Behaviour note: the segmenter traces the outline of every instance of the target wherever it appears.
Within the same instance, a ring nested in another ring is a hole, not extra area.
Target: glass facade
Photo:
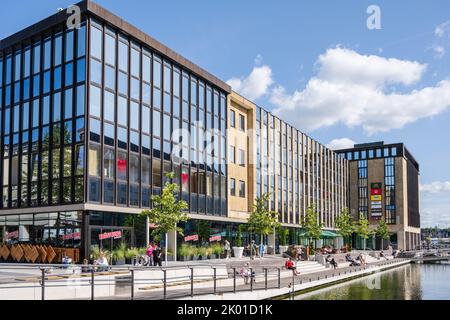
[[[314,206],[319,214],[319,218],[326,228],[335,228],[334,222],[336,217],[347,205],[347,176],[348,172],[347,161],[308,136],[259,107],[256,107],[256,126],[255,130],[256,136],[256,189],[255,196],[259,197],[264,193],[271,193],[270,208],[278,212],[280,222],[288,224],[300,225],[309,206]]]
[[[174,181],[181,186],[181,197],[189,203],[191,213],[223,216],[227,215],[226,186],[227,169],[226,160],[226,116],[227,104],[226,93],[148,47],[98,21],[91,20],[90,30],[89,81],[88,123],[89,127],[88,158],[88,202],[128,207],[147,208],[151,206],[150,200],[151,194],[160,194],[168,172],[175,172]]]
[[[86,25],[84,21],[79,29],[65,29],[63,25],[55,27],[51,30],[27,41],[23,44],[4,51],[0,58],[1,151],[2,155],[1,170],[2,187],[0,191],[2,196],[1,208],[12,208],[44,206],[84,202],[84,125],[86,64],[85,59],[86,35]]]

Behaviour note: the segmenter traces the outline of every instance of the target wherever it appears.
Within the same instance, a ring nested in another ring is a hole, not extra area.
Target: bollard
[[[264,268],[265,276],[265,290],[269,289],[268,288],[268,272],[267,268]]]
[[[193,267],[189,268],[191,269],[191,297],[195,296],[194,295],[194,269]]]
[[[41,278],[41,300],[45,300],[45,270],[43,267],[41,270],[42,273]]]
[[[233,293],[236,293],[236,269],[237,268],[233,267]]]
[[[217,286],[216,279],[217,281],[216,276],[216,270],[218,270],[214,267],[213,268],[214,285],[214,295],[216,294],[217,290]]]
[[[295,274],[293,269],[292,274],[292,295],[294,295],[295,291]]]
[[[278,289],[281,289],[281,270],[282,269],[278,268]]]
[[[130,270],[131,274],[131,300],[134,300],[134,269],[132,269]]]
[[[165,301],[167,297],[167,274],[166,270],[163,270],[164,276],[164,290],[163,295]]]
[[[251,268],[249,268],[250,274],[250,290],[252,293],[253,289],[253,269]]]
[[[94,300],[94,268],[92,268],[91,271],[91,300]]]

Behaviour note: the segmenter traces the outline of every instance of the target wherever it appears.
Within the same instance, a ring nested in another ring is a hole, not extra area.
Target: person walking
[[[260,246],[259,244],[259,254],[260,258],[263,258],[265,253],[265,247],[264,243],[261,242]]]
[[[229,259],[231,251],[231,246],[228,240],[225,240],[224,245],[224,249],[225,259]]]
[[[153,260],[154,266],[162,266],[161,258],[162,252],[162,251],[158,244],[155,244],[155,246],[152,252],[153,256]]]
[[[257,254],[257,245],[256,245],[254,240],[252,240],[250,246],[250,256],[251,260],[254,260]]]
[[[149,244],[147,248],[146,253],[147,258],[146,265],[151,266],[153,265],[153,256],[154,244],[153,242]]]

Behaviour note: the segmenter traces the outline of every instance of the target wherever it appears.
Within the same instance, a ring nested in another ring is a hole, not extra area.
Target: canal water
[[[422,264],[410,264],[390,270],[377,273],[364,278],[356,279],[351,281],[303,294],[295,296],[294,300],[450,300],[450,263],[444,263]]]

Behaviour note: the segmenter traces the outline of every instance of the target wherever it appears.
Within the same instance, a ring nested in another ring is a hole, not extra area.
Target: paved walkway
[[[336,270],[332,269],[328,269],[324,271],[302,274],[292,277],[282,277],[280,285],[282,287],[291,287],[294,280],[294,286],[299,284],[337,277],[341,275],[348,274],[363,270],[369,270],[375,266],[382,266],[406,260],[407,259],[395,259],[393,260],[381,260],[377,262],[369,264],[363,267],[344,267]],[[134,300],[159,300],[164,299],[163,289],[158,290],[153,290],[150,292],[143,292],[140,290],[135,293]],[[179,289],[176,287],[167,287],[166,295],[166,299],[174,299],[187,298],[191,296],[191,288]],[[237,276],[236,281],[236,292],[251,291],[251,284],[245,285],[244,281],[241,277]],[[196,288],[194,283],[194,296],[213,294],[214,292],[213,283],[210,287],[204,288]],[[265,290],[266,284],[265,285],[264,275],[262,273],[258,274],[256,283],[253,283],[253,290]],[[274,278],[273,273],[272,276],[267,282],[267,289],[273,289],[278,288],[278,277]],[[217,287],[216,294],[220,294],[233,292],[233,285]],[[116,299],[130,299],[130,295],[128,294],[125,296],[116,296]]]

